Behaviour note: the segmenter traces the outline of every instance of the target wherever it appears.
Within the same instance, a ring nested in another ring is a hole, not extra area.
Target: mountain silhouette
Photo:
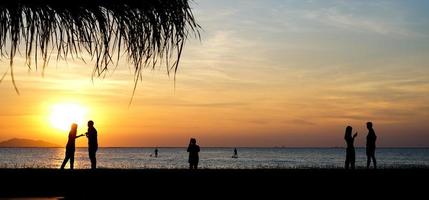
[[[35,140],[18,138],[15,138],[1,142],[0,143],[0,147],[62,147],[59,145],[48,142],[40,140]]]

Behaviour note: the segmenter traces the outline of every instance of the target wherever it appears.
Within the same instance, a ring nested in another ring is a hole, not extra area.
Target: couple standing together
[[[372,159],[375,170],[377,168],[375,154],[376,145],[376,141],[377,137],[373,128],[373,126],[372,122],[367,122],[368,136],[367,134],[366,140],[367,138],[366,144],[367,166],[369,169],[370,165]],[[355,168],[355,155],[354,140],[357,136],[357,131],[352,137],[352,128],[351,126],[347,126],[345,133],[344,139],[345,139],[347,146],[346,152],[345,169],[349,169],[349,166],[351,166],[351,170]]]
[[[88,139],[88,150],[89,156],[91,163],[91,169],[96,169],[96,152],[98,148],[97,135],[97,131],[94,127],[94,123],[91,119],[87,124],[88,126],[88,130],[85,134],[77,135],[77,129],[78,125],[74,123],[71,125],[71,129],[68,136],[68,141],[66,147],[65,159],[64,160],[61,166],[61,169],[65,169],[64,168],[69,159],[70,161],[70,169],[73,169],[74,165],[75,143],[76,138],[78,138],[85,135]]]

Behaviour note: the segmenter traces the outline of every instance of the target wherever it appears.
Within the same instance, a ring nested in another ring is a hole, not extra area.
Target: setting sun
[[[82,106],[78,104],[72,103],[62,103],[60,104],[56,104],[52,106],[52,108],[50,118],[51,125],[56,128],[65,131],[69,130],[71,124],[74,123],[81,125],[83,124],[87,110]]]

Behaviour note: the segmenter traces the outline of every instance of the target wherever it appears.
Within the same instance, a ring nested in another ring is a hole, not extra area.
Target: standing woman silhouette
[[[196,140],[195,138],[191,138],[190,141],[190,143],[187,149],[187,152],[189,152],[189,160],[188,160],[190,165],[190,169],[196,169],[198,168],[199,156],[200,149],[199,145],[196,144]]]
[[[75,139],[85,135],[82,134],[78,136],[77,135],[77,129],[78,125],[74,123],[71,125],[71,129],[68,136],[68,141],[66,147],[65,158],[61,166],[61,169],[64,169],[65,166],[69,159],[70,161],[70,169],[73,169],[74,167],[74,163],[75,145]]]
[[[355,155],[354,140],[357,136],[357,131],[352,137],[352,128],[351,126],[347,126],[345,131],[345,135],[344,138],[346,142],[347,145],[346,152],[345,169],[349,169],[349,166],[351,166],[351,169],[355,169]]]

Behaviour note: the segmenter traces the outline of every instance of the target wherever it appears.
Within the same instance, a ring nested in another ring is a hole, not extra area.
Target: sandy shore
[[[236,194],[248,196],[257,195],[270,195],[299,193],[305,195],[314,195],[321,191],[320,195],[329,194],[322,191],[357,191],[353,193],[364,195],[366,190],[379,193],[391,191],[413,193],[425,191],[426,184],[421,184],[419,180],[426,182],[429,177],[429,169],[391,169],[346,171],[342,169],[266,169],[244,170],[213,170],[205,169],[196,171],[167,169],[163,170],[148,169],[142,170],[100,169],[94,171],[88,170],[80,170],[32,169],[0,169],[0,197],[64,197],[82,199],[92,199],[89,197],[110,197],[115,196],[128,197],[142,197],[155,192],[161,196],[177,195],[186,197],[192,194],[201,192],[215,196],[221,197],[232,191]],[[379,188],[387,188],[386,190]]]

